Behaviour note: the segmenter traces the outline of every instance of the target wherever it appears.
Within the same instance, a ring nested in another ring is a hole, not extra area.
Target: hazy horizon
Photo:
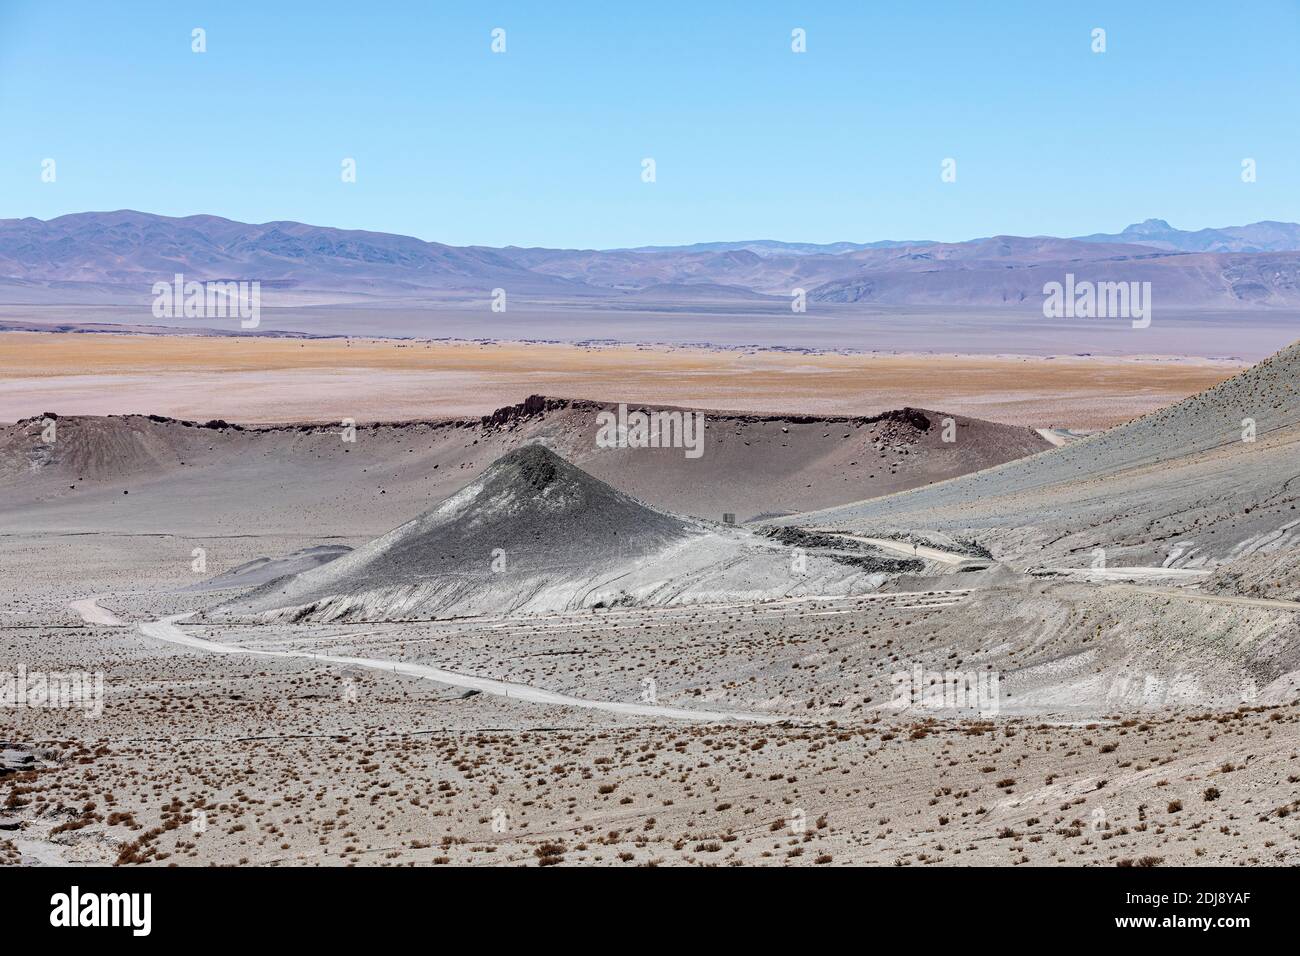
[[[672,244],[638,243],[620,246],[561,246],[545,243],[532,246],[509,242],[496,246],[477,245],[484,248],[549,249],[560,251],[621,252],[670,250],[695,247],[761,244],[814,247],[929,244],[959,244],[1003,237],[1033,239],[1053,238],[1075,239],[1108,234],[1118,235],[1128,229],[1150,223],[1163,223],[1175,232],[1190,233],[1236,229],[1265,224],[1300,225],[1295,222],[1269,217],[1249,222],[1237,222],[1212,225],[1180,225],[1162,217],[1154,216],[1085,235],[1072,235],[1059,231],[1030,234],[988,233],[960,238],[940,240],[922,237],[902,237],[890,236],[871,238],[792,239],[769,235],[738,237],[705,236]],[[403,233],[393,233],[365,226],[344,227],[333,224],[276,217],[257,221],[241,220],[222,213],[198,212],[177,215],[160,213],[145,209],[123,207],[71,211],[48,217],[26,216],[2,217],[0,222],[33,219],[45,223],[69,217],[107,215],[126,213],[169,219],[207,218],[254,226],[265,226],[277,223],[293,223],[317,228],[391,235],[445,245],[455,245],[439,238]],[[1135,237],[1131,242],[1140,243]]]

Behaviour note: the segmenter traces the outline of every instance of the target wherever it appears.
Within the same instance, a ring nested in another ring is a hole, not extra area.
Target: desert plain
[[[147,334],[8,332],[0,342],[0,421],[13,421],[51,409],[66,414],[156,414],[257,424],[299,421],[388,421],[485,414],[533,394],[759,412],[824,415],[877,414],[905,403],[1018,425],[1083,430],[1114,426],[1214,385],[1247,365],[1242,359],[1177,356],[982,355],[634,344]]]
[[[1300,433],[1300,361],[1294,347],[1255,365],[1204,359],[866,354],[656,346],[4,332],[0,369],[0,569],[6,674],[96,675],[103,691],[71,707],[28,701],[0,712],[0,862],[31,864],[186,865],[1294,865],[1300,857],[1300,569],[1294,476]],[[698,459],[677,447],[602,446],[598,423],[622,402],[642,411],[702,416]]]

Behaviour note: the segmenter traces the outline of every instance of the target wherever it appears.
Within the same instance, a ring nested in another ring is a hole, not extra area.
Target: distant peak
[[[1123,234],[1153,234],[1174,231],[1173,227],[1165,220],[1156,218],[1149,218],[1140,223],[1130,225],[1123,230]]]

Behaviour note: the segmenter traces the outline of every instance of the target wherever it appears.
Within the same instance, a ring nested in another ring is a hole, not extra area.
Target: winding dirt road
[[[87,623],[105,626],[128,626],[126,622],[119,619],[109,610],[97,605],[98,596],[70,602],[69,607],[74,611]]]
[[[809,531],[864,543],[910,557],[914,557],[952,566],[967,566],[973,568],[989,567],[992,561],[971,555],[947,551],[925,545],[919,545],[897,540],[861,536],[822,528],[808,528]]]
[[[1300,602],[1277,599],[1254,598],[1239,596],[1212,594],[1184,589],[1174,589],[1128,584],[1115,584],[1109,586],[1142,593],[1210,603],[1292,612],[1300,611]]]
[[[530,686],[457,673],[430,666],[396,661],[298,651],[261,650],[227,645],[186,634],[175,622],[191,615],[185,614],[137,624],[141,633],[150,638],[204,652],[304,659],[348,666],[356,666],[425,679],[444,684],[531,703],[602,711],[627,716],[710,722],[738,721],[771,724],[787,719],[778,715],[742,712],[698,710],[657,705],[593,700],[575,697]],[[97,598],[88,598],[69,604],[88,624],[121,625],[125,623],[96,603]]]

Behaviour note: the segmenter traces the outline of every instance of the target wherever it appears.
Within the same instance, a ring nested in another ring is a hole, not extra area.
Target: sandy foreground
[[[162,536],[40,536],[3,538],[0,557],[26,567],[0,625],[29,671],[102,670],[103,710],[28,708],[5,712],[0,728],[19,769],[5,778],[0,862],[186,865],[705,865],[709,864],[888,865],[1288,865],[1296,857],[1297,709],[1294,705],[1206,710],[1171,708],[1050,718],[1004,714],[995,720],[889,716],[887,676],[913,648],[935,660],[968,651],[980,598],[956,592],[781,604],[622,611],[536,618],[287,627],[215,627],[183,622],[184,640],[224,644],[229,654],[175,645],[145,622],[194,609],[211,598],[180,591],[195,578],[178,543]],[[651,678],[662,706],[763,711],[781,722],[655,720],[458,687],[380,668],[339,666],[328,654],[419,664],[610,702],[640,702]],[[233,562],[307,541],[242,537],[204,542]]]
[[[874,414],[908,404],[1018,425],[1082,429],[1106,428],[1168,405],[1222,381],[1243,367],[1230,360],[1092,357],[992,356],[777,351],[621,345],[601,346],[505,342],[465,342],[6,332],[0,335],[0,421],[10,422],[51,410],[63,415],[148,413],[195,419],[221,418],[242,423],[295,421],[396,420],[485,414],[533,394],[801,414]]]

